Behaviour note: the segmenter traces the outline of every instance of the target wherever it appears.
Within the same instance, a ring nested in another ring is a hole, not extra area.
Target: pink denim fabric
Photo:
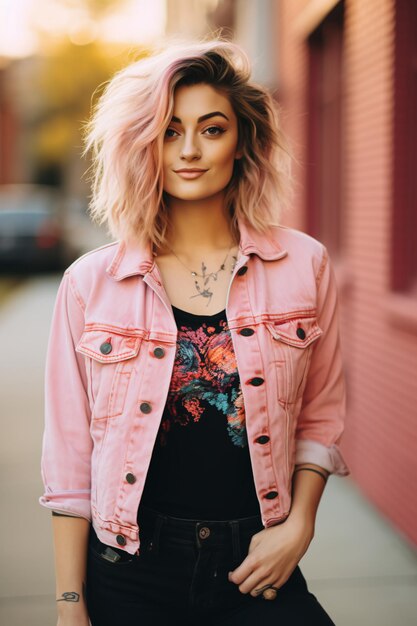
[[[133,554],[139,550],[137,512],[169,387],[175,357],[177,330],[171,307],[149,245],[142,248],[125,240],[102,246],[80,257],[65,270],[57,295],[48,344],[45,383],[45,422],[41,466],[45,492],[39,500],[44,507],[90,519],[101,541]],[[248,441],[254,478],[265,528],[284,520],[290,512],[293,464],[312,462],[342,477],[350,473],[338,446],[344,427],[346,396],[338,323],[338,295],[333,271],[325,245],[305,233],[285,226],[271,227],[266,235],[259,234],[245,222],[239,221],[240,239],[238,258],[227,295],[226,314],[235,352],[245,406]],[[240,332],[246,327],[255,331],[252,335]]]

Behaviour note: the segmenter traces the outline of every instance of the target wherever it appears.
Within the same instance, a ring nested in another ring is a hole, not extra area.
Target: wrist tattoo
[[[79,602],[80,594],[79,594],[75,592],[63,592],[62,597],[57,599],[57,602],[61,601],[72,602]]]

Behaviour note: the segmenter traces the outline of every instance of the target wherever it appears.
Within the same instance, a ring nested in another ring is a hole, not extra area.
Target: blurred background
[[[220,28],[225,36],[241,44],[252,58],[254,79],[269,87],[282,108],[282,122],[297,160],[294,169],[296,189],[293,205],[282,222],[310,233],[327,245],[333,261],[339,290],[342,341],[348,385],[348,414],[342,449],[352,472],[348,478],[330,477],[319,509],[315,538],[300,564],[311,588],[338,626],[415,625],[417,612],[417,176],[417,1],[409,0],[0,0],[0,339],[3,355],[1,370],[1,463],[0,622],[5,626],[28,624],[50,626],[56,623],[50,514],[36,502],[43,491],[40,476],[40,454],[43,425],[43,367],[53,304],[63,269],[77,256],[109,241],[104,231],[92,225],[87,214],[89,190],[86,173],[90,163],[81,158],[81,128],[105,82],[118,69],[148,53],[153,43],[168,34],[203,36]]]

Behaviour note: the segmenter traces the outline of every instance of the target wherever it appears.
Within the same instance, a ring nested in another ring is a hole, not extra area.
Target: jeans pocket
[[[126,553],[120,554],[119,551],[107,545],[103,550],[97,548],[90,545],[89,548],[90,553],[96,561],[117,568],[125,566],[133,563],[136,557],[133,555]]]
[[[112,567],[120,567],[134,562],[136,556],[114,547],[109,546],[100,541],[94,531],[91,528],[88,545],[89,552],[96,561],[106,564]]]

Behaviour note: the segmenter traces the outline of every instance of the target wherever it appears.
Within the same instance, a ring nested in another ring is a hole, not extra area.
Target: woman
[[[94,149],[91,213],[119,240],[85,254],[65,271],[58,293],[49,340],[46,373],[46,420],[41,464],[45,491],[39,502],[53,511],[58,626],[111,625],[197,624],[241,625],[259,623],[334,624],[309,589],[298,565],[313,538],[316,512],[329,473],[349,474],[338,445],[343,430],[345,394],[339,339],[336,286],[326,247],[305,233],[277,225],[289,181],[287,154],[271,94],[250,80],[250,65],[244,52],[234,44],[219,39],[200,43],[177,43],[120,71],[108,84],[87,127],[85,152]]]

